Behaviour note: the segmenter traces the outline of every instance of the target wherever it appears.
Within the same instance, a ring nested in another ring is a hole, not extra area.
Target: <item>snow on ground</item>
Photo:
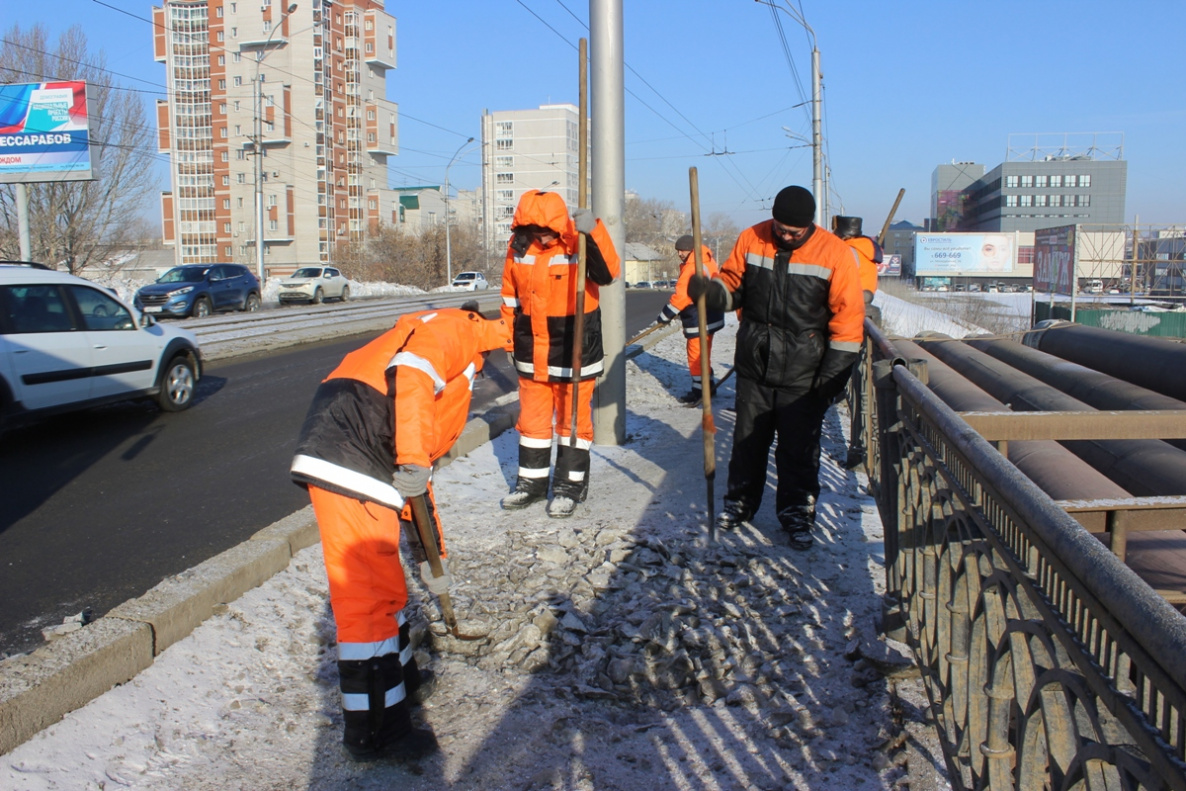
[[[0,758],[0,787],[17,791],[49,789],[444,789],[840,789],[943,788],[941,755],[924,719],[925,699],[916,679],[887,679],[879,671],[901,659],[874,633],[885,582],[882,527],[863,475],[842,469],[848,416],[834,409],[826,419],[817,545],[807,554],[788,549],[772,510],[773,491],[752,524],[708,540],[701,411],[680,406],[673,398],[688,387],[683,338],[674,332],[628,364],[626,444],[594,448],[590,498],[570,520],[549,520],[540,505],[522,512],[502,512],[496,502],[508,489],[517,468],[517,435],[512,431],[437,472],[437,489],[453,563],[455,605],[464,630],[491,632],[484,644],[463,644],[444,635],[435,604],[414,583],[410,610],[424,640],[418,655],[441,679],[437,692],[415,716],[440,739],[442,754],[410,766],[351,763],[341,752],[333,625],[319,545],[300,552],[287,569],[227,606],[131,681],[110,691]],[[724,494],[732,428],[732,379],[717,396],[715,502]],[[885,301],[883,311],[909,317],[889,331],[910,335],[939,318]],[[713,344],[718,378],[731,358],[736,325],[730,323]]]

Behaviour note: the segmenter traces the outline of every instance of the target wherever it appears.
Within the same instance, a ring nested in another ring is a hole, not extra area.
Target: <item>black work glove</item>
[[[651,326],[666,325],[670,320],[661,312],[652,323]]]
[[[732,295],[722,281],[703,275],[695,274],[689,279],[687,291],[690,298],[695,302],[702,295],[704,296],[706,309],[723,312],[728,312],[731,308]]]
[[[411,464],[398,465],[392,476],[394,486],[405,500],[426,493],[431,471],[429,467]]]
[[[830,405],[843,393],[850,378],[852,366],[856,363],[859,357],[858,353],[854,352],[841,351],[829,348],[822,360],[812,387],[823,401]]]

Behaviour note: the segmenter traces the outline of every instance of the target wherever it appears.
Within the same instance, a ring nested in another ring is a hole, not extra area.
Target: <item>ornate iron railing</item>
[[[897,602],[896,615],[919,663],[954,786],[975,789],[1186,789],[1186,620],[926,387],[925,370],[897,356],[893,345],[870,323],[866,323],[869,366],[862,382],[875,394],[863,422],[871,487],[885,525],[888,589]]]

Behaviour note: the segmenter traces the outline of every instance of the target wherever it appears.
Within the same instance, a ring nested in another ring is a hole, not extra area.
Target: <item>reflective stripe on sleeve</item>
[[[853,352],[855,353],[860,351],[863,344],[859,341],[830,341],[830,348],[835,349],[838,351]]]
[[[404,507],[404,500],[394,486],[337,464],[303,454],[294,456],[290,471],[304,479],[327,484],[330,489],[354,493],[365,499],[399,510]]]
[[[417,354],[404,351],[396,354],[389,367],[402,365],[422,371],[434,381],[434,390],[437,395],[447,386],[445,381],[427,359]]]

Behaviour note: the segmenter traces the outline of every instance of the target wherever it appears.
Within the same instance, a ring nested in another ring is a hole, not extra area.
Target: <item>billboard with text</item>
[[[1033,282],[1034,291],[1040,293],[1055,293],[1067,295],[1072,294],[1072,279],[1075,268],[1075,247],[1076,225],[1035,230],[1035,240]]]
[[[0,183],[25,183],[71,180],[88,180],[92,178],[92,171],[85,81],[62,81],[55,82],[0,85]]]
[[[963,233],[915,234],[915,272],[916,276],[939,275],[975,275],[1012,274],[1016,268],[1017,243],[1016,233]]]

